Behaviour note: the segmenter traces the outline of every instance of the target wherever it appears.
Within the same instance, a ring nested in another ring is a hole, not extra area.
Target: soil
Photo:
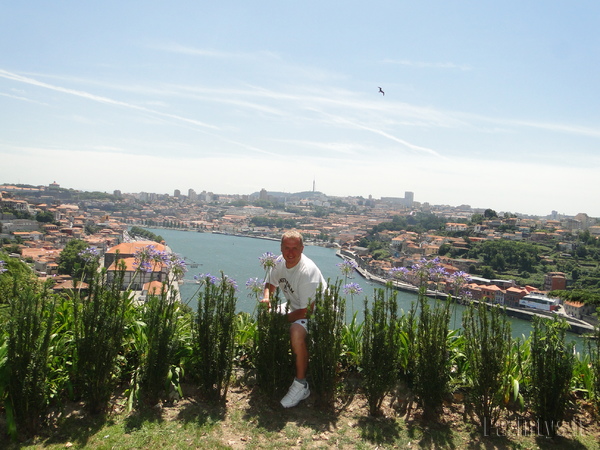
[[[166,420],[185,421],[204,416],[218,418],[220,443],[232,448],[273,446],[275,438],[278,447],[295,448],[355,448],[358,441],[368,448],[398,447],[419,448],[475,448],[496,449],[520,447],[528,448],[547,447],[539,444],[540,434],[544,434],[531,417],[508,410],[499,418],[494,429],[482,430],[476,417],[465,409],[462,395],[456,394],[444,403],[443,410],[435,420],[425,420],[423,410],[412,401],[410,395],[389,396],[384,399],[379,412],[375,417],[370,415],[368,402],[355,383],[348,384],[338,393],[334,408],[324,409],[318,406],[314,394],[294,408],[283,409],[276,400],[270,400],[260,393],[256,386],[245,384],[236,384],[229,389],[225,406],[219,408],[202,401],[192,386],[186,386],[187,394],[184,398],[162,408],[162,417]],[[589,403],[579,399],[574,399],[576,406],[568,416],[550,445],[555,448],[583,448],[576,440],[577,435],[600,436],[600,427],[594,407]],[[287,438],[283,432],[291,423],[296,432]]]
[[[443,410],[435,420],[425,420],[422,409],[415,404],[407,394],[386,397],[376,417],[370,416],[367,398],[359,391],[357,382],[347,382],[337,395],[333,408],[325,409],[318,406],[314,394],[294,408],[283,409],[276,400],[267,399],[252,382],[235,384],[229,388],[225,404],[220,406],[202,400],[194,385],[183,385],[184,397],[129,414],[127,421],[142,423],[150,415],[163,421],[173,421],[181,424],[190,423],[214,423],[219,430],[206,432],[222,446],[235,449],[247,448],[357,448],[462,448],[479,449],[530,448],[586,448],[575,439],[580,435],[600,437],[600,426],[592,405],[580,399],[574,399],[576,406],[558,432],[558,438],[541,440],[535,423],[531,418],[512,411],[506,411],[494,429],[482,430],[473,414],[465,410],[462,396],[457,394],[444,403]],[[61,414],[62,418],[82,419],[85,414],[81,404],[72,404]],[[125,399],[121,396],[112,400],[112,410],[110,414],[113,418],[127,416],[124,407]],[[36,442],[42,442],[51,436],[39,436]],[[61,432],[55,429],[45,431],[52,434]]]

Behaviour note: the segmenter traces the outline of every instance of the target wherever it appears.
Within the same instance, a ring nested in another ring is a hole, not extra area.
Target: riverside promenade
[[[561,306],[560,312],[553,312],[540,310],[536,310],[529,308],[517,308],[505,306],[506,314],[510,317],[523,320],[532,321],[535,316],[550,318],[557,315],[564,318],[570,326],[569,331],[579,335],[588,335],[594,332],[594,326],[586,322],[567,315],[563,311]],[[372,274],[357,264],[356,271],[364,278],[368,281],[383,285],[390,283],[393,288],[400,290],[414,293],[418,293],[418,287],[402,281],[386,279]],[[447,299],[448,295],[444,292],[431,290],[427,290],[426,295],[431,298],[442,300]],[[354,260],[354,259],[337,251],[336,255],[343,259]],[[471,301],[475,303],[480,303],[476,300]]]

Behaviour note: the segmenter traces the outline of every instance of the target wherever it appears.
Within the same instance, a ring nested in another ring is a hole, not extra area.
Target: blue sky
[[[246,195],[260,190],[295,192],[316,189],[332,196],[401,196],[412,190],[416,201],[452,205],[464,204],[503,211],[545,215],[554,210],[570,216],[582,212],[600,218],[600,23],[599,1],[371,1],[262,1],[174,2],[143,1],[62,2],[4,2],[0,9],[0,183],[48,184],[55,181],[64,187],[85,190],[172,193],[175,189]]]

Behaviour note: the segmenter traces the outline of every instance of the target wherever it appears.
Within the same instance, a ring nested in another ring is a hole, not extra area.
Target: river
[[[209,273],[219,277],[221,272],[237,281],[239,288],[237,307],[238,311],[254,313],[257,299],[249,296],[245,284],[249,278],[264,278],[265,274],[258,259],[264,252],[280,253],[279,241],[210,233],[148,228],[154,233],[163,237],[172,251],[185,258],[189,269],[180,288],[182,301],[195,310],[197,305],[196,298],[198,287],[193,276]],[[333,282],[340,280],[344,283],[351,282],[358,283],[362,288],[363,292],[353,298],[346,298],[347,317],[352,317],[352,304],[361,319],[365,297],[372,300],[374,289],[383,287],[379,284],[371,283],[355,273],[352,279],[345,280],[338,265],[342,260],[337,256],[335,250],[318,246],[306,245],[304,253],[318,265],[325,278]],[[532,328],[530,321],[510,318],[513,337],[529,336]],[[398,305],[403,311],[408,311],[417,298],[416,294],[410,292],[398,291]],[[453,314],[450,324],[451,328],[460,328],[464,307],[460,305],[453,305]],[[575,341],[579,352],[583,347],[583,339],[576,334],[568,333],[567,341]]]

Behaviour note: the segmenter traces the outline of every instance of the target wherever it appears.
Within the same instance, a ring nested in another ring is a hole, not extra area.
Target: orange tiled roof
[[[106,253],[116,253],[117,251],[121,254],[127,255],[134,254],[139,250],[151,245],[158,251],[165,251],[166,247],[163,245],[153,241],[137,241],[129,243],[123,243],[109,249]]]
[[[133,272],[137,270],[138,266],[134,264],[137,258],[131,257],[128,258],[121,258],[118,262],[114,262],[108,267],[107,271],[114,271],[118,270],[123,261],[125,264],[125,272]],[[156,262],[157,263],[152,263],[153,272],[161,272],[164,265],[165,264]]]

